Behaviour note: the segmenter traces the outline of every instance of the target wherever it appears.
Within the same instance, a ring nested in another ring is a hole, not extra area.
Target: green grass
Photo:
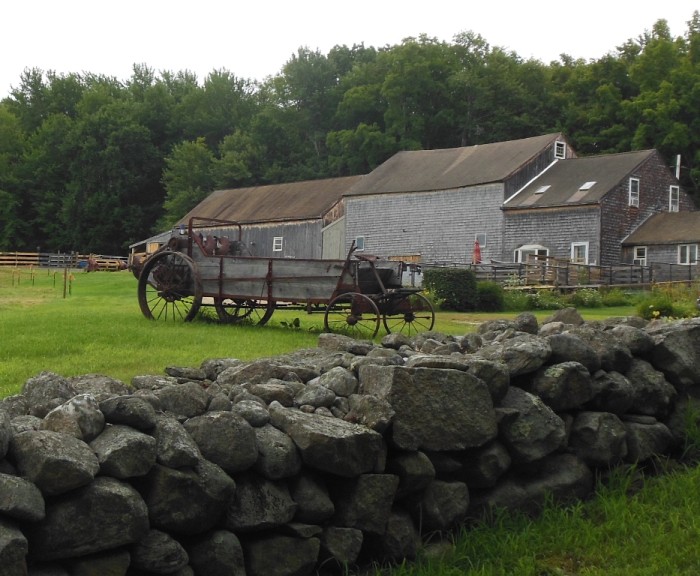
[[[0,268],[0,397],[17,393],[27,379],[45,370],[68,376],[99,372],[128,383],[137,374],[162,374],[166,365],[197,366],[206,358],[231,357],[246,360],[285,353],[296,349],[316,346],[319,333],[323,331],[323,313],[277,310],[266,326],[232,326],[203,321],[166,323],[149,321],[141,314],[137,299],[137,280],[128,272],[73,272],[64,284],[62,271],[21,269],[17,271]],[[460,335],[475,329],[479,322],[489,318],[514,318],[515,312],[490,314],[438,312],[434,330],[450,334]],[[633,308],[584,309],[584,316],[591,319],[633,313]],[[539,320],[551,315],[552,311],[535,311]],[[299,319],[299,330],[287,327],[295,318]],[[381,338],[385,333],[382,327],[377,338]]]
[[[167,365],[197,366],[208,357],[234,357],[244,359],[275,355],[315,345],[323,322],[323,314],[308,315],[298,311],[276,311],[267,327],[227,326],[201,321],[167,324],[145,320],[138,307],[135,278],[127,272],[74,273],[69,294],[64,299],[61,273],[38,271],[32,276],[25,269],[20,277],[0,268],[0,397],[18,392],[26,379],[46,369],[67,376],[97,372],[129,382],[136,374],[161,374]],[[692,575],[700,573],[700,469],[682,469],[669,475],[647,479],[643,489],[630,496],[631,476],[619,476],[610,488],[601,488],[595,499],[567,508],[547,507],[541,517],[535,519],[517,515],[501,515],[492,523],[475,526],[456,535],[453,542],[438,546],[428,545],[420,552],[418,561],[385,570],[376,569],[376,574],[396,576],[645,576]],[[516,312],[490,314],[439,312],[435,329],[450,334],[463,334],[474,329],[478,322],[492,318],[514,318]],[[634,314],[634,307],[583,309],[581,313],[588,320]],[[298,330],[283,326],[297,316],[301,322]],[[540,322],[553,312],[542,310],[534,313]]]

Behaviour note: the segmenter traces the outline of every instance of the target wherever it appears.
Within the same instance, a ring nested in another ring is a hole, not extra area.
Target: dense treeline
[[[146,65],[136,65],[128,81],[91,73],[61,75],[27,68],[9,97],[0,102],[0,250],[73,250],[123,254],[127,245],[167,227],[214,189],[366,173],[399,150],[455,147],[527,137],[557,131],[564,132],[580,155],[658,148],[671,165],[679,153],[682,159],[681,181],[687,189],[700,198],[700,14],[695,11],[683,36],[672,38],[666,20],[595,61],[575,60],[566,55],[548,65],[493,46],[474,32],[461,33],[448,43],[423,36],[380,48],[336,46],[326,54],[300,47],[276,76],[259,81],[243,79],[224,69],[211,72],[201,83],[188,71],[156,73]]]

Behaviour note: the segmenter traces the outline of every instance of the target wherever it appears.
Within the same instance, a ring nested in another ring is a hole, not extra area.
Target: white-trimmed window
[[[477,233],[475,236],[475,241],[479,243],[480,248],[483,248],[487,246],[487,237],[485,233]]]
[[[678,245],[678,264],[689,265],[693,265],[697,264],[698,260],[698,245],[694,244],[687,245]]]
[[[573,242],[571,245],[571,262],[578,264],[588,264],[589,250],[589,242]]]
[[[283,248],[283,237],[273,237],[272,251],[275,252],[281,252]]]
[[[566,159],[566,143],[561,141],[555,141],[554,154],[555,159]]]
[[[671,185],[669,191],[669,212],[678,212],[679,210],[680,191],[679,186],[675,185]]]
[[[355,239],[355,246],[357,251],[364,251],[365,247],[365,237],[363,236],[357,236]]]
[[[633,265],[647,266],[647,246],[635,246],[633,250]]]
[[[640,183],[639,178],[629,178],[629,206],[639,207]]]
[[[549,253],[549,250],[543,246],[539,245],[524,245],[514,251],[514,261],[518,263],[525,263],[529,260],[533,260],[546,259]]]

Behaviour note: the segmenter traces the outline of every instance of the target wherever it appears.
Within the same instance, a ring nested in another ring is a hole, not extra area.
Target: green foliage
[[[618,288],[613,288],[615,289],[605,290],[601,289],[602,305],[608,307],[629,305],[634,301],[634,296]]]
[[[466,311],[475,309],[478,301],[476,276],[473,271],[462,268],[429,268],[424,271],[423,284],[440,302],[443,309],[458,311]]]
[[[666,287],[656,287],[649,293],[644,294],[639,300],[637,307],[637,314],[645,319],[668,318],[681,318],[698,316],[700,312],[697,308],[696,302],[699,292],[697,283],[688,286],[680,285],[670,285]]]
[[[478,310],[488,312],[504,311],[505,303],[504,287],[499,283],[491,281],[482,281],[477,283],[477,306]]]
[[[585,288],[579,288],[567,296],[564,300],[567,303],[571,306],[578,308],[595,308],[603,306],[603,299],[601,294],[597,289]]]

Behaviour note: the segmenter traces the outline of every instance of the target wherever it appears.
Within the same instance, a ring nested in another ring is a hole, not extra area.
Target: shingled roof
[[[700,211],[693,211],[689,212],[665,212],[654,214],[646,220],[621,243],[624,245],[650,245],[696,243],[700,243]]]
[[[254,223],[313,219],[320,218],[330,210],[342,197],[345,192],[360,181],[364,176],[345,177],[222,190],[213,192],[179,221],[185,223],[192,217],[232,220],[242,223]]]
[[[602,197],[633,173],[644,161],[657,152],[653,150],[641,151],[559,160],[504,203],[504,209],[513,208],[563,206],[598,203]]]
[[[399,152],[375,169],[348,192],[347,196],[374,194],[399,193],[454,189],[469,186],[503,181],[557,140],[564,140],[560,133],[546,135],[516,140],[456,148]]]

